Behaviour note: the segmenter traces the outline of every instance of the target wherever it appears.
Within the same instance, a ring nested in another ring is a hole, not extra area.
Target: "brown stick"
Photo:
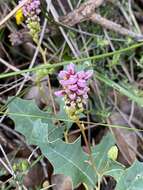
[[[143,40],[143,35],[139,34],[136,34],[136,33],[129,30],[121,26],[121,25],[107,19],[103,17],[102,17],[98,14],[94,13],[90,18],[92,22],[96,23],[107,29],[111,30],[123,35],[128,36],[129,36],[136,39],[137,40]]]
[[[72,26],[83,21],[88,20],[93,13],[94,13],[95,9],[96,8],[97,8],[102,5],[105,0],[88,0],[88,1],[80,5],[81,6],[75,9],[67,15],[60,18],[60,21],[65,24]]]
[[[105,1],[103,0],[96,1],[94,0],[90,0],[85,3],[84,3],[78,8],[71,12],[65,16],[60,18],[60,21],[64,24],[70,26],[74,26],[74,25],[82,22],[87,20],[91,20],[91,21],[100,25],[105,28],[116,32],[123,35],[131,37],[137,40],[138,41],[143,40],[143,35],[139,34],[136,33],[132,31],[121,26],[121,25],[109,20],[94,12],[95,8],[97,8]],[[108,0],[108,2],[111,2],[111,0]]]

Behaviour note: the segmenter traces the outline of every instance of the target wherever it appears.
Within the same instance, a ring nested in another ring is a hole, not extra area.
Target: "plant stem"
[[[39,67],[37,67],[29,69],[25,69],[20,71],[12,72],[0,75],[0,79],[3,78],[5,78],[21,74],[34,71],[45,68],[49,69],[51,68],[55,68],[61,66],[63,66],[69,64],[69,62],[75,63],[79,63],[87,61],[95,60],[99,60],[105,58],[118,54],[124,53],[137,48],[143,46],[143,42],[139,43],[137,43],[133,45],[126,48],[119,49],[119,50],[103,54],[99,55],[92,56],[90,57],[91,56],[84,58],[80,58],[72,60],[65,61],[58,63],[53,64],[51,65],[47,63],[45,64],[43,64]]]
[[[56,110],[55,103],[53,98],[51,85],[49,75],[47,75],[48,79],[47,81],[48,83],[49,90],[50,96],[52,103],[54,113],[56,116]],[[40,49],[40,52],[42,56],[44,63],[45,65],[47,62],[46,57],[46,53],[45,55],[46,51],[43,50],[41,46],[39,49]]]
[[[95,163],[94,162],[94,158],[92,154],[92,150],[90,144],[88,142],[85,132],[85,128],[83,123],[81,124],[82,123],[78,120],[80,119],[76,120],[76,123],[80,129],[81,132],[83,136],[84,142],[85,140],[85,145],[87,146],[89,153],[89,157],[91,164],[93,168],[93,169],[97,175],[98,177],[98,184],[96,188],[96,190],[100,190],[100,175],[97,170],[96,167]]]

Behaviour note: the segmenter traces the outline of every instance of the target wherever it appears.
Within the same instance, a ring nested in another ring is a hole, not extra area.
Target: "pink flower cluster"
[[[63,89],[59,91],[55,92],[55,95],[60,97],[64,97],[65,102],[66,104],[66,106],[71,107],[77,110],[82,109],[83,109],[83,105],[86,104],[88,97],[88,92],[89,90],[87,82],[89,78],[93,75],[93,71],[92,70],[86,71],[82,71],[76,72],[75,69],[75,65],[73,64],[71,64],[67,66],[67,70],[64,70],[60,71],[59,75],[58,75],[60,79],[59,81],[62,86]]]
[[[39,15],[41,11],[40,6],[40,0],[30,0],[23,6],[22,11],[23,9],[23,15],[25,16],[28,29],[30,30],[30,33],[33,38],[34,41],[38,41],[38,38],[40,30],[40,19]],[[18,1],[20,2],[23,0]]]
[[[38,14],[41,12],[40,7],[40,0],[29,0],[25,6],[23,8],[23,13],[25,17],[32,15],[31,16],[33,15],[34,16],[40,15]]]

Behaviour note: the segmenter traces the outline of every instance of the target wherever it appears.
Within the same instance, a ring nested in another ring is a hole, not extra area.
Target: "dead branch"
[[[138,41],[143,40],[143,35],[135,33],[136,32],[130,31],[130,30],[123,27],[121,25],[107,19],[98,14],[94,13],[90,18],[92,22],[96,23],[107,29],[111,30],[123,35],[131,37],[137,40]]]
[[[60,21],[65,24],[72,26],[81,22],[89,19],[92,14],[94,13],[95,9],[96,8],[97,8],[102,5],[105,0],[88,0],[88,1],[82,4],[77,8],[75,9],[67,15],[60,18]]]
[[[74,25],[82,22],[87,20],[91,20],[92,22],[96,23],[105,28],[111,30],[120,34],[123,35],[131,37],[138,41],[139,41],[143,40],[143,35],[139,34],[137,34],[134,32],[121,26],[121,25],[107,19],[98,14],[95,13],[95,8],[98,8],[104,1],[105,0],[94,1],[96,0],[92,0],[90,1],[86,1],[88,2],[84,3],[78,8],[71,12],[65,16],[60,18],[60,21],[64,24],[70,26],[74,26]],[[107,1],[111,3],[111,0],[109,0]]]

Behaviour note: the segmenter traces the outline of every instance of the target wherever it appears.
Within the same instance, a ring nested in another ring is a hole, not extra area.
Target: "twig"
[[[6,165],[2,160],[1,158],[0,160],[1,164],[2,162],[3,164],[6,168],[7,170],[9,168],[9,170],[8,170],[13,176],[15,179],[16,176],[14,172],[10,162],[1,144],[0,145],[0,149],[3,154],[4,157],[8,165],[7,167]],[[9,166],[10,167],[8,167],[8,166]],[[11,171],[12,172],[10,172],[10,171]]]
[[[18,69],[14,66],[10,64],[0,57],[0,62],[13,71],[20,71],[20,69]],[[25,76],[25,74],[22,74],[22,76]],[[31,77],[28,78],[31,79]]]
[[[107,19],[98,14],[94,13],[90,18],[92,21],[100,25],[105,28],[116,32],[123,35],[132,37],[133,38],[139,41],[142,40],[143,40],[143,35],[139,34],[137,34],[121,26],[121,25]]]
[[[138,41],[143,40],[143,36],[142,34],[138,34],[132,31],[121,26],[121,25],[107,19],[98,14],[94,13],[94,9],[101,5],[104,1],[103,0],[99,1],[92,0],[85,3],[84,3],[78,8],[71,12],[65,16],[61,17],[60,20],[63,24],[70,26],[74,26],[74,25],[82,22],[87,20],[91,20],[92,22],[96,23],[105,28],[113,31],[126,36],[129,36],[137,40]]]
[[[132,6],[132,0],[128,0],[129,12],[131,18],[136,29],[136,30],[140,35],[141,33],[141,31],[139,26],[133,13]]]
[[[13,176],[13,172],[11,170],[4,161],[0,158],[0,162],[11,175]]]
[[[71,12],[67,15],[63,17],[60,18],[60,21],[68,25],[72,26],[81,22],[89,19],[90,17],[94,12],[95,8],[97,8],[101,5],[103,4],[104,0],[88,0],[88,1],[80,5],[81,6]]]

